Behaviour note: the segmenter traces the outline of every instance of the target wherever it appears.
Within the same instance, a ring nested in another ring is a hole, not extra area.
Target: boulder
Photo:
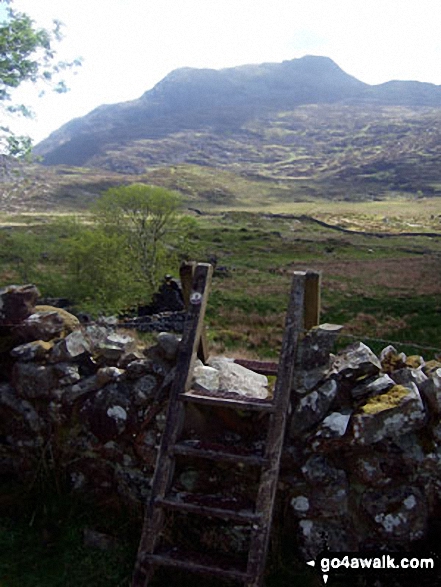
[[[406,367],[407,356],[403,353],[399,353],[391,344],[382,350],[380,354],[380,358],[382,370],[387,373],[390,373],[398,369],[401,369]]]
[[[343,411],[332,412],[326,416],[318,428],[312,440],[312,446],[314,450],[329,450],[336,449],[343,444],[346,440],[345,436],[347,431],[349,422],[351,417],[351,411]]]
[[[28,341],[40,340],[49,341],[60,337],[63,330],[63,321],[57,312],[43,312],[41,313],[34,313],[13,328],[13,332],[20,340],[30,342]]]
[[[391,373],[391,377],[395,383],[400,384],[405,386],[410,383],[414,383],[418,388],[421,392],[421,390],[428,378],[428,377],[424,372],[421,367],[415,368],[411,368],[407,368],[401,369],[396,370]]]
[[[12,382],[17,392],[20,396],[29,400],[37,398],[44,398],[49,399],[53,394],[58,382],[56,375],[52,366],[41,365],[30,362],[18,362],[13,366],[12,377]]]
[[[60,363],[56,363],[54,366],[54,371],[59,379],[58,380],[58,386],[64,386],[71,385],[79,381],[81,377],[79,370],[79,365],[75,363],[64,362]]]
[[[136,341],[131,335],[115,332],[106,333],[105,338],[96,345],[96,351],[101,359],[105,361],[118,362],[122,357],[136,348]]]
[[[315,327],[308,331],[300,342],[296,361],[300,368],[307,371],[315,369],[324,366],[328,367],[330,354],[335,342],[336,337],[341,331],[343,327],[340,325],[326,323]]]
[[[18,417],[22,425],[25,424],[33,434],[40,433],[45,427],[44,419],[40,417],[35,409],[30,402],[22,398],[18,397],[14,388],[8,384],[0,384],[0,407],[8,409]],[[7,424],[12,424],[15,429],[16,427],[9,417]],[[2,430],[2,434],[6,432],[6,430]]]
[[[31,342],[20,345],[12,349],[10,353],[12,357],[24,362],[29,361],[38,361],[43,359],[47,357],[55,344],[51,341],[36,340]]]
[[[111,440],[115,440],[129,428],[132,427],[136,419],[134,406],[132,405],[130,396],[128,396],[124,387],[120,387],[117,383],[109,383],[108,385],[96,392],[90,395],[83,405],[80,411],[80,416],[87,424],[90,431],[102,442],[107,442]]]
[[[65,309],[48,305],[36,305],[35,308],[35,313],[56,312],[60,316],[63,322],[63,335],[67,335],[80,327],[80,322],[77,317],[66,310]]]
[[[421,386],[421,393],[427,403],[431,415],[436,416],[441,415],[441,368],[437,368],[429,374],[429,377],[423,383]]]
[[[181,338],[169,332],[160,332],[157,336],[157,340],[158,346],[163,355],[166,360],[172,361],[176,360],[178,349]]]
[[[415,384],[411,383],[406,387],[399,385],[395,385],[385,393],[369,398],[352,417],[351,423],[354,443],[364,445],[371,444],[389,438],[396,437],[421,428],[426,420],[426,414],[420,394]]]
[[[212,357],[207,362],[208,366],[216,369],[219,373],[219,391],[223,393],[233,393],[245,397],[261,399],[266,399],[269,397],[268,380],[266,376],[258,374],[236,363],[232,360],[224,357]]]
[[[348,381],[359,381],[363,378],[371,377],[378,374],[382,368],[379,360],[373,352],[363,342],[353,344],[337,355],[331,365],[329,373],[341,379]]]
[[[383,450],[355,455],[349,458],[350,466],[351,470],[358,482],[373,488],[382,488],[397,482],[405,483],[411,474],[412,470],[403,457],[390,450],[391,447],[386,445]]]
[[[50,357],[51,362],[61,362],[72,361],[77,359],[86,353],[91,353],[91,347],[89,342],[81,330],[77,330],[67,335],[67,336],[56,343]]]
[[[427,526],[428,513],[426,501],[420,489],[410,486],[405,486],[387,490],[368,489],[361,497],[361,506],[368,516],[377,533],[390,543],[402,543],[406,545],[423,537]]]
[[[218,391],[220,387],[220,371],[212,367],[202,364],[195,367],[193,374],[193,383],[200,386],[210,391]]]
[[[302,467],[301,470],[305,478],[312,486],[321,485],[325,485],[330,482],[339,481],[346,473],[341,469],[337,468],[329,458],[323,455],[315,454],[308,458]]]
[[[395,385],[395,381],[387,374],[383,374],[366,380],[362,383],[351,388],[350,392],[352,397],[356,400],[381,394],[386,392]]]

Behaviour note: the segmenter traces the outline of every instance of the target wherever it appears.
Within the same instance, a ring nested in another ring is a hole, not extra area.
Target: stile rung
[[[219,450],[195,447],[187,445],[183,443],[178,443],[173,448],[174,454],[184,456],[199,458],[210,460],[227,462],[252,466],[265,466],[269,461],[265,457],[253,454],[249,454],[228,452],[228,450]]]
[[[226,520],[232,520],[245,523],[258,523],[261,519],[261,515],[250,510],[242,509],[234,509],[209,506],[202,503],[195,502],[191,503],[175,497],[170,496],[165,498],[156,498],[155,504],[176,511],[191,513],[198,515],[218,518]]]
[[[180,400],[185,401],[208,405],[222,407],[228,407],[233,409],[258,411],[273,412],[275,411],[275,405],[272,401],[248,398],[247,400],[204,394],[194,390],[191,390],[178,396]]]
[[[233,579],[245,581],[249,578],[245,568],[245,564],[241,565],[236,561],[232,561],[229,559],[189,551],[175,547],[171,549],[165,549],[154,554],[144,554],[144,561],[156,565],[171,567],[182,569],[197,573],[222,577],[226,579]]]

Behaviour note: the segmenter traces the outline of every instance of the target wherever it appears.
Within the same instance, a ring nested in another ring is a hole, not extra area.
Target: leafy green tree
[[[55,44],[62,39],[61,22],[54,20],[52,30],[36,27],[34,21],[26,14],[16,11],[12,7],[12,0],[0,0],[0,5],[6,6],[6,19],[0,23],[0,114],[3,121],[8,116],[17,114],[30,117],[34,114],[26,105],[13,103],[13,91],[25,82],[43,82],[58,92],[65,92],[67,88],[65,83],[61,78],[62,72],[81,63],[81,59],[76,59],[70,62],[56,60]],[[30,150],[31,144],[29,137],[15,136],[7,125],[3,124],[0,127],[0,153],[8,153],[14,156],[22,155]]]
[[[98,224],[108,235],[124,237],[128,256],[133,267],[151,295],[156,290],[165,273],[176,268],[179,258],[186,257],[192,254],[190,234],[195,227],[195,220],[178,214],[182,201],[180,195],[164,188],[140,184],[111,188],[99,199],[94,207],[93,212]]]
[[[8,245],[8,254],[20,279],[24,283],[29,283],[36,280],[37,270],[36,270],[41,252],[41,239],[30,231],[14,231],[11,236]]]
[[[141,298],[143,294],[141,284],[137,281],[125,247],[125,241],[123,236],[111,235],[107,234],[100,228],[79,227],[77,233],[67,239],[64,244],[67,275],[64,285],[67,297],[73,299],[78,307],[93,314],[106,313],[117,313],[133,305]]]
[[[43,226],[14,229],[11,234],[3,235],[3,244],[0,248],[0,261],[22,281],[35,283],[44,295],[69,298],[77,308],[95,315],[102,313],[118,313],[141,303],[148,303],[166,273],[174,273],[181,260],[195,257],[198,253],[193,236],[197,227],[196,221],[179,213],[181,200],[179,195],[165,189],[139,184],[108,190],[96,204],[94,210],[93,222],[84,223],[84,219],[60,218]]]

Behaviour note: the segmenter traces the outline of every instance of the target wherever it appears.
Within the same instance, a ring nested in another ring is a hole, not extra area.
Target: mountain
[[[74,119],[53,133],[34,149],[46,165],[64,165],[94,168],[114,173],[152,177],[188,195],[200,190],[200,186],[181,185],[173,173],[173,166],[192,166],[190,176],[200,175],[213,168],[255,181],[270,181],[279,186],[312,179],[336,194],[356,187],[361,194],[398,190],[432,195],[441,192],[441,86],[411,81],[392,81],[378,85],[368,85],[347,74],[328,57],[307,56],[289,61],[242,66],[218,70],[185,68],[175,70],[137,100],[118,104],[101,106],[82,118]],[[323,188],[313,188],[308,193],[312,195]]]
[[[343,72],[331,59],[318,57],[305,57],[277,64],[249,65],[219,70],[184,68],[173,71],[153,88],[136,100],[118,104],[101,106],[84,117],[71,121],[52,134],[35,148],[35,152],[44,157],[44,162],[49,165],[57,164],[86,165],[93,156],[101,154],[111,145],[141,139],[154,139],[188,129],[210,128],[217,132],[224,132],[237,129],[248,120],[273,111],[288,110],[299,104],[323,102],[334,102],[357,96],[365,89],[366,85]]]

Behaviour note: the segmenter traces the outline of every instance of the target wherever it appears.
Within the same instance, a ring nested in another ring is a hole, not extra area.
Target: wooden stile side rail
[[[195,270],[197,265],[196,262],[183,262],[180,267],[180,278],[184,302],[186,308],[188,311],[190,304],[190,298]],[[207,361],[209,355],[208,346],[205,330],[203,328],[201,335],[197,354],[199,359],[204,363]]]
[[[172,447],[176,441],[182,426],[185,408],[182,402],[178,401],[178,395],[188,389],[200,341],[212,273],[212,266],[208,264],[199,264],[194,268],[192,288],[188,296],[189,306],[182,339],[179,348],[176,369],[176,375],[172,383],[165,426],[161,440],[152,484],[151,497],[147,505],[132,585],[132,587],[144,587],[152,575],[154,570],[153,564],[146,564],[145,554],[153,554],[164,522],[164,510],[156,504],[156,498],[164,498],[172,480],[174,465],[174,458]]]
[[[263,518],[261,525],[253,525],[250,550],[247,571],[252,578],[245,587],[258,587],[262,584],[272,520],[282,450],[285,433],[286,422],[297,349],[300,335],[304,328],[304,313],[306,273],[302,272],[294,272],[286,319],[274,396],[276,410],[270,417],[270,421],[266,445],[265,456],[269,464],[262,469],[256,505],[256,511],[262,512]]]
[[[192,268],[192,285],[188,292],[189,308],[183,336],[178,355],[175,380],[173,381],[165,426],[159,451],[152,486],[151,496],[146,507],[145,519],[133,578],[132,587],[146,587],[157,566],[167,566],[238,581],[246,587],[262,587],[263,578],[271,528],[286,422],[299,338],[305,327],[305,299],[308,278],[305,272],[294,272],[277,375],[274,399],[266,401],[247,399],[221,398],[191,388],[193,367],[203,330],[203,322],[212,272],[211,265],[199,264]],[[254,508],[247,510],[228,509],[221,503],[206,505],[181,501],[169,492],[173,477],[175,459],[177,455],[220,462],[226,462],[261,468]],[[241,454],[224,447],[217,449],[192,446],[179,442],[179,437],[185,417],[185,406],[186,402],[195,402],[232,409],[266,411],[268,416],[265,450],[263,455]],[[197,553],[180,552],[178,546],[162,551],[159,541],[167,510],[184,512],[188,515],[205,516],[248,525],[250,534],[246,565],[238,566],[229,559],[225,562],[218,557],[210,559]]]

